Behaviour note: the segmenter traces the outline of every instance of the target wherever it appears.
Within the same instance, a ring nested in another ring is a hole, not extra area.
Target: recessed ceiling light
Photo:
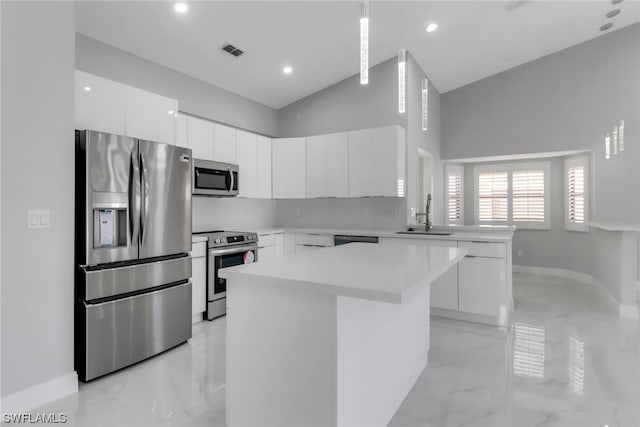
[[[89,91],[91,91],[91,87],[89,86],[85,86],[83,89],[88,92]]]
[[[614,24],[610,22],[605,24],[600,27],[600,31],[606,31],[610,29],[613,25]]]
[[[438,24],[434,23],[430,23],[426,28],[427,33],[428,32],[432,32],[436,30],[438,28]]]
[[[181,3],[176,3],[174,6],[174,10],[177,12],[182,14],[187,12],[188,8],[187,4],[185,3],[179,2]]]
[[[293,68],[290,66],[285,66],[283,69],[283,73],[286,74],[291,74],[293,72]]]
[[[614,9],[610,11],[606,14],[607,19],[608,18],[611,18],[619,14],[620,13],[620,9]]]

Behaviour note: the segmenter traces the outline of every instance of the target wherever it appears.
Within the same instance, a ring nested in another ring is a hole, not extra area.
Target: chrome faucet
[[[427,196],[426,209],[424,213],[417,213],[415,214],[416,218],[420,216],[425,216],[425,231],[429,231],[432,227],[432,224],[430,220],[430,210],[431,198],[432,200],[431,194],[428,194]]]

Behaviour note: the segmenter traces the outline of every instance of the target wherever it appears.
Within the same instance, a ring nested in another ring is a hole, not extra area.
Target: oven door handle
[[[237,246],[228,248],[215,248],[209,250],[209,255],[211,256],[228,255],[226,254],[240,253],[253,250],[257,251],[258,247],[254,244],[250,245]]]

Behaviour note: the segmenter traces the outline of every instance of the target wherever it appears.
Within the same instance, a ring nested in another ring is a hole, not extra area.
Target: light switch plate
[[[28,210],[27,223],[28,229],[45,229],[50,228],[50,210]]]

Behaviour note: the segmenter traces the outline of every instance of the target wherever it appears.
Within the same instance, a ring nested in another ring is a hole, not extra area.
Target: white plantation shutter
[[[446,183],[446,219],[448,224],[464,224],[464,207],[463,203],[464,195],[464,166],[445,165]]]
[[[478,198],[479,200],[478,209],[479,222],[504,222],[508,221],[508,172],[488,172],[486,173],[480,173],[478,177]]]
[[[522,170],[512,172],[512,187],[513,219],[514,223],[521,222],[545,222],[545,175],[543,170]]]
[[[476,224],[491,224],[514,225],[519,228],[530,229],[545,229],[549,227],[549,162],[537,162],[535,163],[520,163],[476,166],[474,170],[476,190],[475,198],[476,202]]]
[[[587,227],[586,220],[587,207],[586,194],[587,164],[586,156],[574,159],[569,159],[565,162],[566,178],[566,214],[565,221],[567,229],[586,231]]]

